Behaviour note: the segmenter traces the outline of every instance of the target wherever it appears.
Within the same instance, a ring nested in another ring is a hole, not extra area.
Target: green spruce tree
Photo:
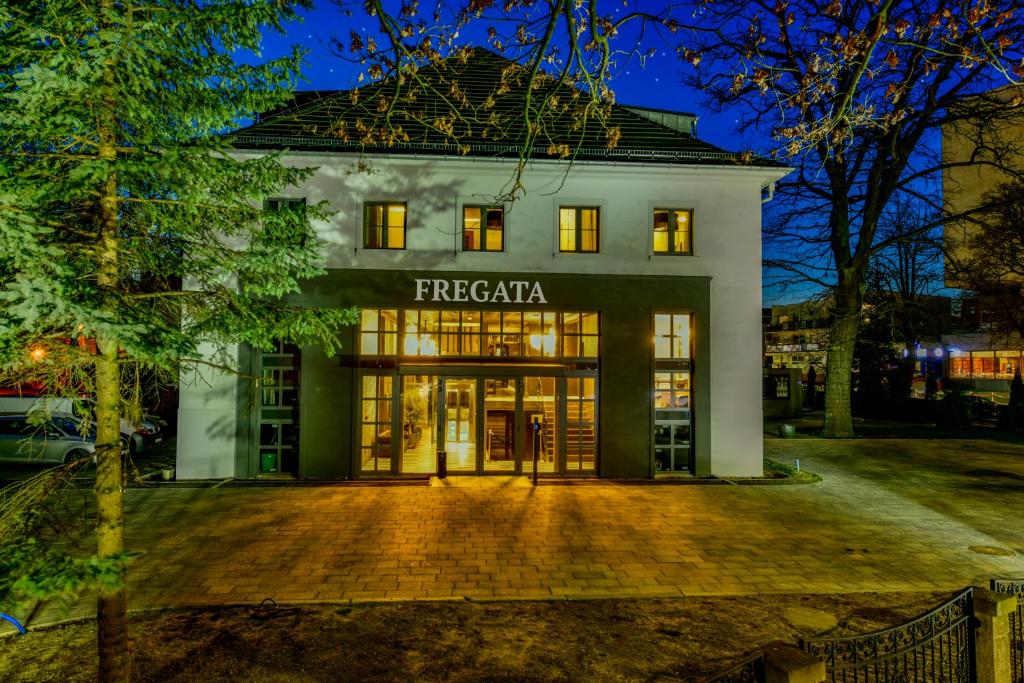
[[[274,338],[300,343],[316,340],[332,352],[338,326],[355,322],[352,310],[288,309],[278,298],[298,289],[299,280],[322,273],[311,221],[324,217],[322,205],[269,213],[261,210],[264,199],[308,178],[313,169],[289,168],[275,155],[237,155],[223,135],[249,115],[285,104],[299,74],[302,52],[259,63],[238,63],[236,54],[258,54],[263,29],[280,29],[306,3],[271,0],[0,0],[0,289],[0,382],[42,381],[49,390],[95,396],[97,540],[99,562],[124,556],[119,416],[134,409],[127,379],[155,369],[176,375],[184,364],[217,363],[207,350],[239,342],[266,349]],[[101,681],[129,679],[123,575],[121,581],[100,583],[97,613]]]

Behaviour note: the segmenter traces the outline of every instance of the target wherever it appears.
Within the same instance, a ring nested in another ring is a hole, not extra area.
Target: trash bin
[[[277,473],[277,458],[276,453],[270,452],[262,452],[260,459],[260,469],[261,473]]]
[[[447,477],[447,454],[445,450],[437,450],[437,474],[438,478],[443,479]]]

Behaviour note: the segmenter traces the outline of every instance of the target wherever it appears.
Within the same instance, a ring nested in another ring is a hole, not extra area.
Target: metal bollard
[[[540,427],[539,416],[534,415],[533,418],[534,441],[533,448],[533,460],[532,485],[536,488],[538,481],[538,461],[540,446]]]

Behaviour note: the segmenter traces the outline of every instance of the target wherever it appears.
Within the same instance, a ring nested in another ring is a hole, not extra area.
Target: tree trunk
[[[98,515],[96,531],[98,558],[103,559],[121,554],[124,550],[123,486],[120,431],[120,378],[118,342],[115,338],[105,337],[98,340],[100,353],[96,361],[96,402],[95,407],[97,459],[95,489]],[[98,632],[99,680],[105,682],[127,682],[131,674],[127,634],[127,590],[122,587],[112,590],[100,589],[97,608]],[[111,175],[100,203],[101,226],[98,283],[101,289],[109,291],[117,286],[117,215],[116,178]]]
[[[107,334],[98,338],[99,352],[96,362],[96,399],[95,408],[97,461],[95,488],[98,515],[96,531],[98,558],[104,559],[123,554],[124,548],[123,482],[120,431],[120,412],[121,396],[118,340],[115,335]],[[97,123],[99,159],[111,165],[99,202],[99,238],[97,246],[97,284],[104,299],[104,306],[110,308],[118,306],[116,295],[120,287],[118,258],[118,193],[117,176],[112,167],[117,158],[117,133],[114,67],[109,61],[103,79],[104,90],[101,97]],[[99,681],[106,683],[127,683],[130,678],[130,656],[127,632],[127,592],[123,586],[119,588],[99,590],[97,609],[97,644],[99,663]],[[112,12],[113,0],[102,0],[103,12]],[[105,16],[103,29],[113,30]]]
[[[859,285],[846,281],[840,283],[836,291],[836,311],[831,325],[826,364],[826,381],[825,414],[822,435],[826,437],[839,438],[853,437],[851,406],[851,387],[854,352],[860,321],[861,297]]]
[[[98,514],[96,531],[98,555],[102,560],[124,552],[122,469],[119,418],[120,388],[117,345],[115,341],[104,338],[96,369],[96,398],[97,458],[95,492]],[[99,671],[99,680],[104,682],[129,681],[130,673],[126,618],[127,596],[126,589],[122,587],[112,590],[100,589],[97,608]]]

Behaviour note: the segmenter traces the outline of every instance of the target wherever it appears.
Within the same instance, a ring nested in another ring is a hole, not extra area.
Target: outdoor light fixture
[[[943,349],[941,348],[936,348],[934,352],[934,356],[941,358],[943,355]]]
[[[35,362],[41,362],[45,358],[46,354],[46,350],[42,347],[37,346],[31,348],[29,354],[31,359]]]

